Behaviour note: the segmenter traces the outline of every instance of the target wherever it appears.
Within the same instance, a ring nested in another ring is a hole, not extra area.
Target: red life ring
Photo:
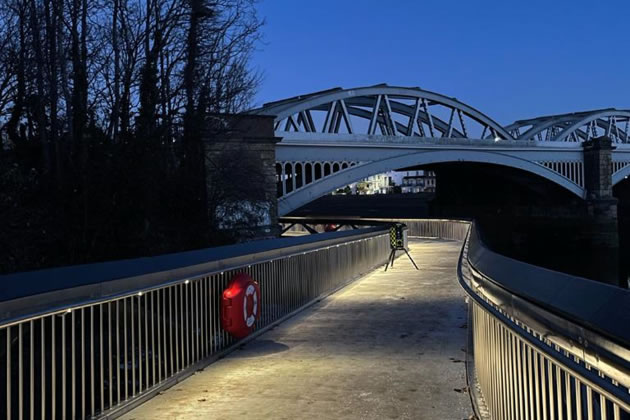
[[[221,327],[236,338],[242,338],[248,335],[253,331],[255,322],[260,317],[261,309],[261,297],[259,285],[247,273],[239,273],[233,277],[228,286],[223,292],[221,304]]]
[[[327,232],[333,232],[337,230],[337,226],[338,225],[330,223],[332,224],[326,224],[324,227],[324,231]]]

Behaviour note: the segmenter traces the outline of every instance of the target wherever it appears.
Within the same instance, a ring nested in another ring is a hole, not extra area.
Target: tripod
[[[405,252],[412,263],[416,269],[416,270],[420,270],[410,255],[407,249],[403,246],[399,246],[395,247],[392,247],[390,255],[388,259],[385,269],[386,272],[390,263],[392,268],[394,264],[395,254],[396,250],[401,250]]]

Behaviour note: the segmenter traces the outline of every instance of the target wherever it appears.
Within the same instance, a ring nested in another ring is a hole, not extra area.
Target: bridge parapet
[[[384,263],[390,250],[387,229],[375,228],[259,242],[161,257],[2,276],[0,284],[20,285],[5,290],[0,307],[0,398],[6,418],[29,417],[59,418],[116,417],[244,343],[228,336],[220,326],[220,296],[233,274],[245,271],[261,283],[263,312],[256,335],[362,274]],[[470,297],[469,327],[472,359],[467,363],[471,390],[481,396],[480,413],[489,413],[495,418],[546,418],[572,417],[625,419],[630,415],[630,312],[630,291],[536,267],[497,254],[484,247],[476,230],[466,221],[407,219],[411,236],[464,240],[458,271],[460,283]],[[24,286],[38,279],[38,294],[29,294]],[[52,285],[50,279],[63,279],[67,284]],[[389,223],[393,219],[380,219],[372,223]],[[8,300],[6,291],[15,289]]]
[[[582,147],[570,149],[562,147],[556,148],[534,147],[502,147],[498,145],[492,147],[462,146],[441,147],[418,145],[402,148],[395,145],[374,147],[368,143],[351,145],[297,144],[285,144],[279,143],[277,151],[276,177],[278,185],[278,214],[283,216],[311,201],[344,186],[378,174],[414,166],[459,162],[474,162],[516,168],[547,179],[565,188],[581,198],[585,196],[585,178]]]
[[[303,308],[385,262],[389,254],[389,235],[386,228],[378,227],[351,232],[336,232],[309,237],[277,239],[163,256],[0,276],[0,418],[115,418],[244,343],[228,335],[219,322],[222,292],[235,273],[246,272],[259,282],[262,296],[262,313],[252,338]]]
[[[474,162],[500,165],[521,169],[543,177],[569,190],[581,198],[587,198],[586,184],[590,174],[586,174],[583,146],[573,143],[542,143],[511,141],[476,143],[470,140],[447,139],[434,142],[429,139],[397,138],[358,138],[343,136],[334,140],[328,135],[316,135],[308,141],[288,140],[277,145],[276,179],[279,202],[279,215],[283,216],[312,200],[343,186],[374,175],[408,166],[425,165],[447,162]],[[610,165],[601,168],[604,176],[608,176],[613,186],[630,176],[630,145],[615,143]]]
[[[616,287],[543,269],[502,256],[487,249],[480,240],[478,231],[473,227],[463,247],[458,270],[460,282],[470,297],[469,328],[471,338],[474,369],[469,369],[469,380],[480,414],[489,418],[628,418],[630,414],[630,331],[627,327],[630,322],[630,292]]]

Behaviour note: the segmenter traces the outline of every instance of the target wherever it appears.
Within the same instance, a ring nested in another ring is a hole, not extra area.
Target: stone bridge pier
[[[592,265],[591,278],[623,286],[624,282],[620,275],[619,256],[619,238],[617,198],[613,197],[612,168],[612,155],[613,147],[610,137],[599,137],[584,143],[585,186],[587,191],[586,204],[587,211],[586,224],[580,229],[582,233],[582,240],[589,251],[592,259]]]
[[[276,143],[281,139],[275,136],[273,125],[274,121],[273,117],[258,115],[220,115],[202,135],[204,140],[206,184],[208,217],[212,225],[235,233],[241,240],[274,238],[279,235],[277,220],[278,216],[276,190],[275,153]]]

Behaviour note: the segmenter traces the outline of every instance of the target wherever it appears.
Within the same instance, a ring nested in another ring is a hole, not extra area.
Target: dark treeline
[[[209,128],[209,115],[239,112],[248,105],[260,79],[249,67],[249,58],[259,38],[261,24],[251,0],[0,0],[0,273],[185,250],[223,243],[231,238],[221,237],[209,223],[202,148],[199,133]]]

